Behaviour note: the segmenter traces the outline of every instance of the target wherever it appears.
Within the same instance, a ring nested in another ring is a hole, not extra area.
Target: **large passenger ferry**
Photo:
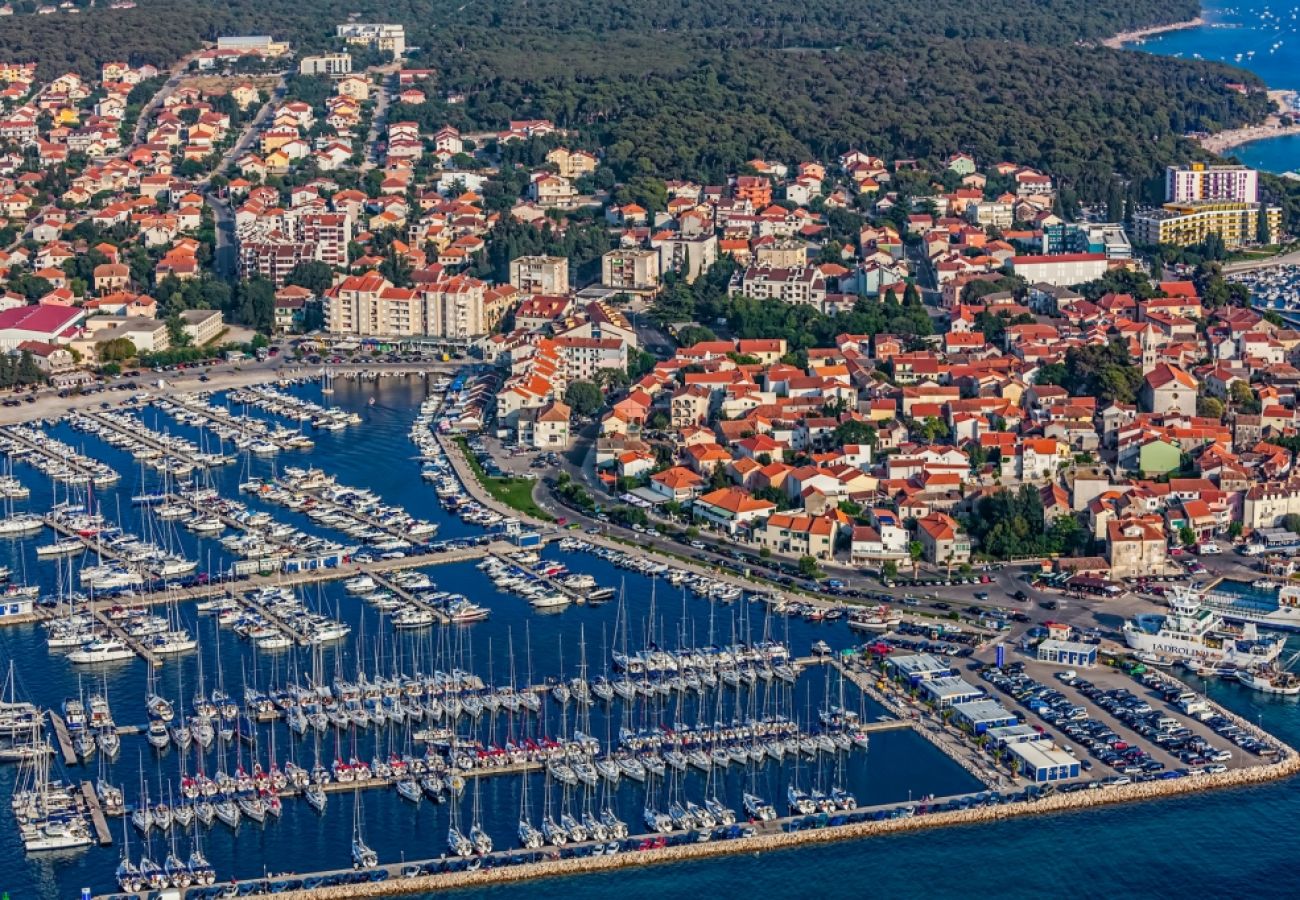
[[[1204,594],[1198,590],[1178,587],[1168,595],[1169,611],[1163,615],[1140,615],[1125,623],[1123,630],[1127,645],[1137,651],[1175,660],[1194,660],[1217,663],[1230,663],[1243,668],[1271,663],[1282,651],[1284,642],[1280,636],[1261,637],[1256,633],[1254,624],[1248,623],[1239,631],[1228,627],[1219,611],[1206,603]]]

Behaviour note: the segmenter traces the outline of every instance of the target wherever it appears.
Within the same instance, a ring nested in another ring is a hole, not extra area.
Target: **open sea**
[[[1291,833],[1300,812],[1300,792],[1293,781],[1146,804],[689,863],[459,892],[483,900],[653,898],[686,894],[799,898],[845,893],[903,897],[969,897],[975,884],[1016,898],[1063,892],[1082,897],[1128,895],[1293,896]],[[518,596],[499,593],[473,562],[429,567],[439,586],[491,607],[491,619],[458,629],[395,633],[373,609],[331,582],[308,600],[354,626],[349,639],[325,651],[319,663],[324,676],[470,667],[491,682],[524,684],[577,673],[585,652],[589,676],[603,673],[610,646],[621,640],[617,601],[540,615]],[[316,448],[230,466],[213,474],[215,487],[233,497],[242,478],[288,465],[318,466],[349,486],[368,487],[414,514],[440,523],[440,539],[479,531],[442,511],[406,436],[426,388],[421,377],[372,382],[338,380],[332,402],[360,413],[366,421],[343,432],[313,432]],[[550,548],[545,553],[626,593],[628,643],[638,649],[652,632],[664,647],[769,636],[788,641],[800,657],[819,639],[839,649],[857,641],[844,624],[764,618],[759,603],[712,604],[589,555]],[[753,788],[776,804],[793,776],[808,786],[835,778],[867,805],[979,789],[974,779],[920,737],[905,731],[872,734],[869,750],[851,752],[836,772],[830,762],[764,767],[754,778],[732,766],[718,790],[738,810],[740,791]],[[289,870],[300,872],[347,867],[353,815],[353,795],[333,792],[323,816],[299,800],[285,800],[283,818],[232,830],[218,823],[204,833],[203,846],[221,881]],[[626,711],[619,700],[608,722],[597,712],[584,722],[545,699],[540,717],[481,726],[476,736],[488,742],[584,730],[600,738],[620,727],[730,719],[734,711],[777,711],[806,720],[828,696],[837,703],[840,685],[813,668],[792,689],[725,691],[721,702]],[[0,628],[0,670],[16,659],[19,697],[53,708],[80,690],[106,689],[118,724],[143,724],[146,666],[138,659],[80,672],[45,646],[43,628],[33,625]],[[17,769],[0,769],[0,890],[13,898],[77,898],[82,887],[110,892],[121,843],[123,820],[110,820],[117,846],[26,856],[7,806]],[[167,660],[157,679],[161,694],[188,699],[197,684],[200,657],[208,688],[220,677],[237,700],[246,681],[266,688],[314,665],[304,653],[261,653],[182,604],[181,617],[203,640],[199,651]],[[362,791],[365,837],[384,862],[440,856],[444,851],[451,804],[413,806],[388,789]],[[120,484],[97,493],[103,511],[131,531],[144,529],[130,496],[158,486],[158,477],[103,441],[60,425],[52,433],[122,472]],[[370,758],[408,749],[401,731],[305,741],[276,725],[275,756],[310,768],[318,753],[327,766],[336,756]],[[141,736],[127,736],[108,776],[126,790],[128,805],[140,795],[140,769],[154,800],[180,776],[182,760],[173,748],[159,755]],[[1211,684],[1210,695],[1295,745],[1300,744],[1300,708],[1293,698],[1267,698],[1236,685]],[[500,775],[482,781],[483,821],[500,849],[514,845],[521,779]],[[0,562],[54,591],[56,566],[33,555],[47,533],[0,545]],[[13,469],[33,492],[14,509],[44,512],[54,497],[49,479],[21,461]],[[208,570],[228,565],[217,542],[177,528],[173,537]],[[610,800],[637,833],[645,788],[624,781]],[[231,748],[225,766],[269,759],[271,729],[264,725],[256,748]],[[149,426],[200,440],[197,432],[152,408],[141,413]],[[544,781],[536,775],[529,780],[529,807],[535,824],[543,812]],[[56,762],[54,778],[95,779],[100,763],[66,769]],[[215,747],[200,759],[192,749],[183,761],[187,771],[218,766]],[[339,538],[283,507],[266,506],[273,516]],[[702,800],[704,779],[695,771],[682,778],[686,798]],[[848,689],[844,704],[871,719],[880,711]],[[459,808],[468,828],[472,791],[467,789]],[[155,830],[152,851],[160,861],[167,848]],[[319,401],[317,385],[288,390]],[[569,799],[556,789],[550,799],[558,812]],[[133,829],[129,844],[138,859],[140,838]]]
[[[1202,0],[1202,14],[1205,24],[1194,28],[1170,32],[1148,38],[1141,44],[1130,44],[1131,48],[1162,55],[1222,61],[1249,69],[1263,79],[1271,89],[1300,90],[1300,6],[1292,2],[1269,2],[1265,0],[1243,0],[1233,3],[1222,0]],[[1300,136],[1291,135],[1247,143],[1228,152],[1246,164],[1270,172],[1300,171]]]

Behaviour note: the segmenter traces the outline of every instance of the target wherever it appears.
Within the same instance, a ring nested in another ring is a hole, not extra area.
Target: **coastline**
[[[1281,124],[1281,116],[1286,115],[1297,116],[1297,100],[1300,96],[1296,90],[1269,90],[1268,94],[1277,111],[1271,114],[1260,124],[1225,130],[1196,138],[1201,147],[1209,152],[1221,155],[1230,149],[1261,140],[1300,134],[1300,121],[1295,121],[1289,126]]]
[[[1197,27],[1205,24],[1206,20],[1200,15],[1192,19],[1181,22],[1152,26],[1147,28],[1118,33],[1100,42],[1102,46],[1112,49],[1123,49],[1124,45],[1151,36],[1163,33]]]

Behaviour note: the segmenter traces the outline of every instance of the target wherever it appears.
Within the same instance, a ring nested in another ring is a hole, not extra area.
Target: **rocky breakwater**
[[[547,860],[535,863],[308,890],[285,892],[282,896],[304,900],[326,900],[408,894],[517,881],[534,878],[565,876],[660,863],[681,862],[726,854],[776,851],[813,843],[857,839],[945,826],[974,825],[1022,816],[1076,811],[1113,804],[1139,802],[1212,789],[1245,787],[1295,775],[1300,769],[1300,757],[1290,748],[1283,748],[1283,756],[1277,762],[1172,780],[1148,782],[1054,795],[1027,802],[788,832],[769,832],[716,843],[700,843],[592,857]]]

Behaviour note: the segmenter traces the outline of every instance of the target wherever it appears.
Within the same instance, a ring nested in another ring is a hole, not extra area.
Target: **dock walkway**
[[[423,600],[391,579],[375,571],[370,571],[369,575],[377,584],[399,597],[404,601],[420,609],[430,612],[439,623],[444,625],[451,624],[451,619],[437,607]]]
[[[102,807],[90,781],[81,781],[81,792],[88,812],[96,834],[96,840],[99,846],[104,847],[111,846],[113,842],[110,830]]]
[[[270,426],[261,420],[239,417],[233,414],[224,417],[206,404],[190,398],[177,395],[170,398],[170,402],[191,413],[203,417],[212,423],[238,432],[250,440],[262,440],[271,443],[280,451],[299,449],[285,439],[276,436]]]
[[[227,457],[222,456],[215,459],[205,458],[197,459],[182,455],[181,450],[162,438],[142,423],[139,431],[133,431],[99,412],[87,411],[81,414],[116,433],[145,445],[161,453],[166,457],[180,459],[189,464],[203,468],[212,468],[221,466],[230,461]]]
[[[292,488],[282,483],[276,482],[284,489],[303,493],[310,497],[320,506],[334,513],[352,519],[357,522],[384,532],[392,537],[418,545],[424,545],[429,542],[427,537],[412,535],[398,527],[389,525],[363,512],[329,499],[322,494],[322,490],[318,488]]]
[[[25,447],[33,453],[53,462],[65,465],[79,475],[88,480],[93,480],[96,473],[75,459],[55,455],[45,448],[23,436],[15,426],[3,430],[4,436]]]
[[[107,628],[112,635],[132,650],[152,667],[160,667],[163,663],[163,659],[147,647],[137,638],[131,635],[117,622],[108,616],[104,606],[98,606],[91,611],[98,622]]]
[[[61,755],[66,766],[77,765],[80,761],[74,749],[66,723],[62,716],[52,710],[49,714]]]

